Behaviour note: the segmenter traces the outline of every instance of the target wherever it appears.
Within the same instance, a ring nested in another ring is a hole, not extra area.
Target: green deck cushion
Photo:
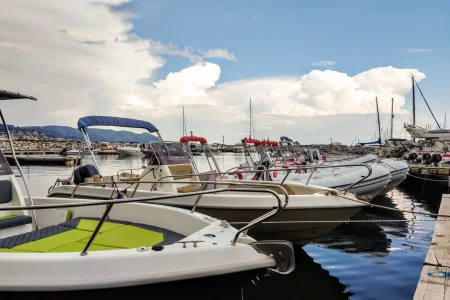
[[[17,217],[14,215],[6,215],[8,216],[4,216],[0,217],[0,220],[12,218]]]
[[[87,243],[80,242],[76,242],[74,243],[68,244],[58,248],[53,249],[47,252],[79,252],[81,253],[84,249]],[[116,248],[98,245],[92,244],[91,245],[88,250],[88,252],[93,251],[118,250],[123,248]]]
[[[28,253],[32,253],[35,251],[30,251],[20,250],[5,248],[0,248],[0,252],[9,252],[24,253],[22,252]]]
[[[81,219],[76,228],[76,229],[81,230],[83,230],[93,232],[98,224],[99,222],[100,221],[93,220]],[[115,223],[104,221],[100,229],[99,233],[103,233],[120,227],[125,226],[125,224]]]
[[[75,242],[80,241],[91,236],[92,234],[91,232],[80,230],[75,229],[67,231],[52,236],[24,244],[14,247],[11,249],[39,252],[47,252],[53,249],[61,247]]]
[[[143,246],[147,246],[150,247],[159,243],[164,240],[163,234],[157,232],[151,231],[130,225],[126,225],[110,231],[97,235],[93,243],[96,245],[100,245],[109,247],[120,248],[135,248]],[[90,239],[87,238],[81,241],[86,242]]]

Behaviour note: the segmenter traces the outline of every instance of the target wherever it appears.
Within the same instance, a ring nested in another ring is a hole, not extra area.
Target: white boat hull
[[[32,253],[0,252],[0,264],[3,270],[0,274],[0,291],[50,291],[83,290],[133,286],[176,281],[260,269],[274,266],[274,260],[270,256],[259,253],[249,244],[255,240],[248,237],[240,237],[236,246],[229,245],[237,230],[232,227],[224,228],[219,221],[198,213],[192,214],[185,210],[165,206],[133,203],[115,205],[109,215],[110,219],[124,219],[145,224],[149,220],[164,224],[171,229],[176,229],[180,234],[196,231],[180,241],[200,241],[195,248],[191,242],[185,245],[177,243],[164,246],[163,250],[157,251],[147,248],[143,251],[138,248],[102,251],[89,251],[85,257],[78,252]],[[97,206],[93,207],[77,207],[71,209],[74,214],[100,217],[106,206]],[[41,198],[33,198],[36,204],[85,202],[85,200]],[[207,239],[204,234],[215,236]]]
[[[117,151],[120,154],[118,155],[127,156],[142,156],[144,155],[141,149],[130,149],[118,148]]]
[[[295,222],[308,220],[321,221],[330,221],[347,220],[366,205],[337,196],[330,196],[317,193],[308,195],[289,195],[289,204],[284,210],[270,220],[282,223],[270,224],[262,224],[250,230],[249,235],[267,239],[286,239],[300,245],[304,245],[334,229],[339,223],[307,223]],[[240,229],[244,224],[237,224],[232,222],[248,222],[267,212],[277,204],[274,197],[263,194],[247,196],[242,194],[238,197],[230,193],[224,193],[219,195],[203,195],[196,210],[216,218],[227,220],[234,226]],[[76,191],[75,198],[89,198],[110,199],[112,188],[100,188],[81,186]],[[198,196],[189,196],[152,202],[191,210]],[[67,197],[72,193],[74,186],[59,186],[50,191],[49,197]],[[151,192],[144,190],[137,190],[134,197],[144,197],[163,194],[159,192]],[[129,189],[126,194],[130,197],[133,190]],[[353,195],[349,194],[344,197],[355,199]],[[292,223],[283,223],[286,221],[295,221]],[[319,190],[323,188],[310,186]],[[304,185],[299,185],[299,190]],[[281,199],[285,197],[280,194]]]

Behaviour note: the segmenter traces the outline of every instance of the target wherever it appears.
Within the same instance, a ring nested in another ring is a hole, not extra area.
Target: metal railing
[[[282,180],[280,185],[284,183],[291,171],[302,170],[313,169],[306,183],[307,186],[310,180],[315,172],[315,169],[344,168],[342,167],[364,167],[368,169],[368,173],[367,176],[361,178],[361,179],[350,185],[344,190],[344,195],[354,186],[359,183],[371,176],[372,172],[372,168],[367,164],[346,164],[348,165],[328,166],[303,166],[303,165],[290,168],[272,169],[272,168],[260,170],[256,170],[244,171],[240,173],[256,173],[270,171],[270,172],[277,171],[287,171],[286,175]],[[258,166],[246,167],[234,167],[227,170],[226,172],[216,174],[223,174],[220,179],[222,179],[224,175],[228,174],[229,175],[235,175],[231,170],[248,169],[246,168],[252,169],[260,167],[267,167],[263,165]]]
[[[235,245],[237,240],[242,232],[246,232],[260,223],[273,217],[279,213],[284,207],[278,194],[272,190],[266,189],[242,188],[225,188],[221,189],[217,189],[187,193],[183,193],[145,197],[120,199],[104,200],[95,201],[91,200],[86,202],[77,203],[57,204],[34,205],[26,206],[17,206],[1,207],[0,211],[33,210],[33,211],[47,209],[95,206],[105,205],[107,206],[101,218],[80,255],[85,256],[94,240],[101,228],[114,204],[133,203],[137,203],[147,201],[151,201],[164,200],[199,195],[212,194],[226,192],[261,193],[267,193],[273,195],[277,201],[277,205],[274,209],[250,222],[250,223],[238,230],[231,241],[231,245]]]
[[[133,168],[123,169],[119,169],[116,174],[117,174],[117,178],[120,178],[120,174],[118,173],[125,171],[132,171],[130,172],[131,176],[133,175],[133,171],[141,170],[142,172],[146,169],[144,168],[140,167],[142,168]],[[138,175],[137,172],[136,175]]]
[[[228,181],[198,181],[192,182],[194,181],[162,181],[158,180],[150,181],[143,181],[137,180],[135,181],[115,181],[103,182],[100,184],[112,184],[114,187],[110,198],[111,200],[115,192],[121,192],[116,184],[125,183],[129,184],[140,183],[148,183],[153,184],[149,191],[152,191],[156,184],[185,184],[189,183],[202,184],[229,185],[243,186],[247,186],[275,188],[275,193],[279,190],[284,194],[285,198],[283,208],[287,206],[289,202],[289,196],[286,190],[282,186],[275,184],[268,184],[248,182]],[[100,183],[90,182],[88,183],[81,183],[74,188],[69,199],[73,199],[76,193],[77,189],[81,186],[86,186]],[[193,207],[191,212],[194,212],[199,200],[197,199]],[[133,198],[137,190],[136,186],[132,193],[131,198]],[[176,193],[182,195],[191,195],[188,193]],[[185,176],[183,175],[173,175],[176,176]],[[204,194],[200,194],[200,196]]]

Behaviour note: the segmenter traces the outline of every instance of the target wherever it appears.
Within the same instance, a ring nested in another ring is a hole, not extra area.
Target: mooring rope
[[[320,221],[312,220],[302,220],[274,221],[270,221],[262,222],[262,224],[286,224],[309,223],[387,223],[408,222],[413,220],[402,220],[394,219],[392,220],[324,220]],[[439,221],[450,221],[450,219],[437,220],[433,219],[414,219],[413,222],[428,221],[432,222]],[[234,222],[227,222],[231,225],[242,225],[250,223],[250,222],[243,221],[239,222],[238,221]]]
[[[412,175],[408,173],[407,175],[414,178],[425,180],[430,181],[442,182],[446,181],[445,182],[449,180],[442,179],[438,180],[440,179],[430,179],[417,176]]]

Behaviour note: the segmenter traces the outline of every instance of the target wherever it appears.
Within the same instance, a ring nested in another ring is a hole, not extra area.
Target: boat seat
[[[47,227],[34,231],[2,239],[0,239],[0,252],[81,252],[84,248],[96,227],[100,219],[96,218],[76,218],[57,225]],[[98,251],[124,249],[129,249],[144,246],[150,247],[157,244],[162,245],[169,245],[179,241],[186,237],[175,232],[162,228],[138,223],[134,223],[108,219],[103,224],[98,234],[91,245],[88,251]]]
[[[0,180],[0,204],[3,204],[11,202],[12,198],[12,186],[10,181],[8,180]]]
[[[194,192],[200,191],[201,187],[201,184],[191,184],[193,185],[189,185],[177,188],[177,192],[181,193],[185,193]]]
[[[31,224],[33,219],[29,216],[24,215],[20,216],[12,215],[6,215],[8,216],[4,216],[0,217],[0,230],[22,225]]]

